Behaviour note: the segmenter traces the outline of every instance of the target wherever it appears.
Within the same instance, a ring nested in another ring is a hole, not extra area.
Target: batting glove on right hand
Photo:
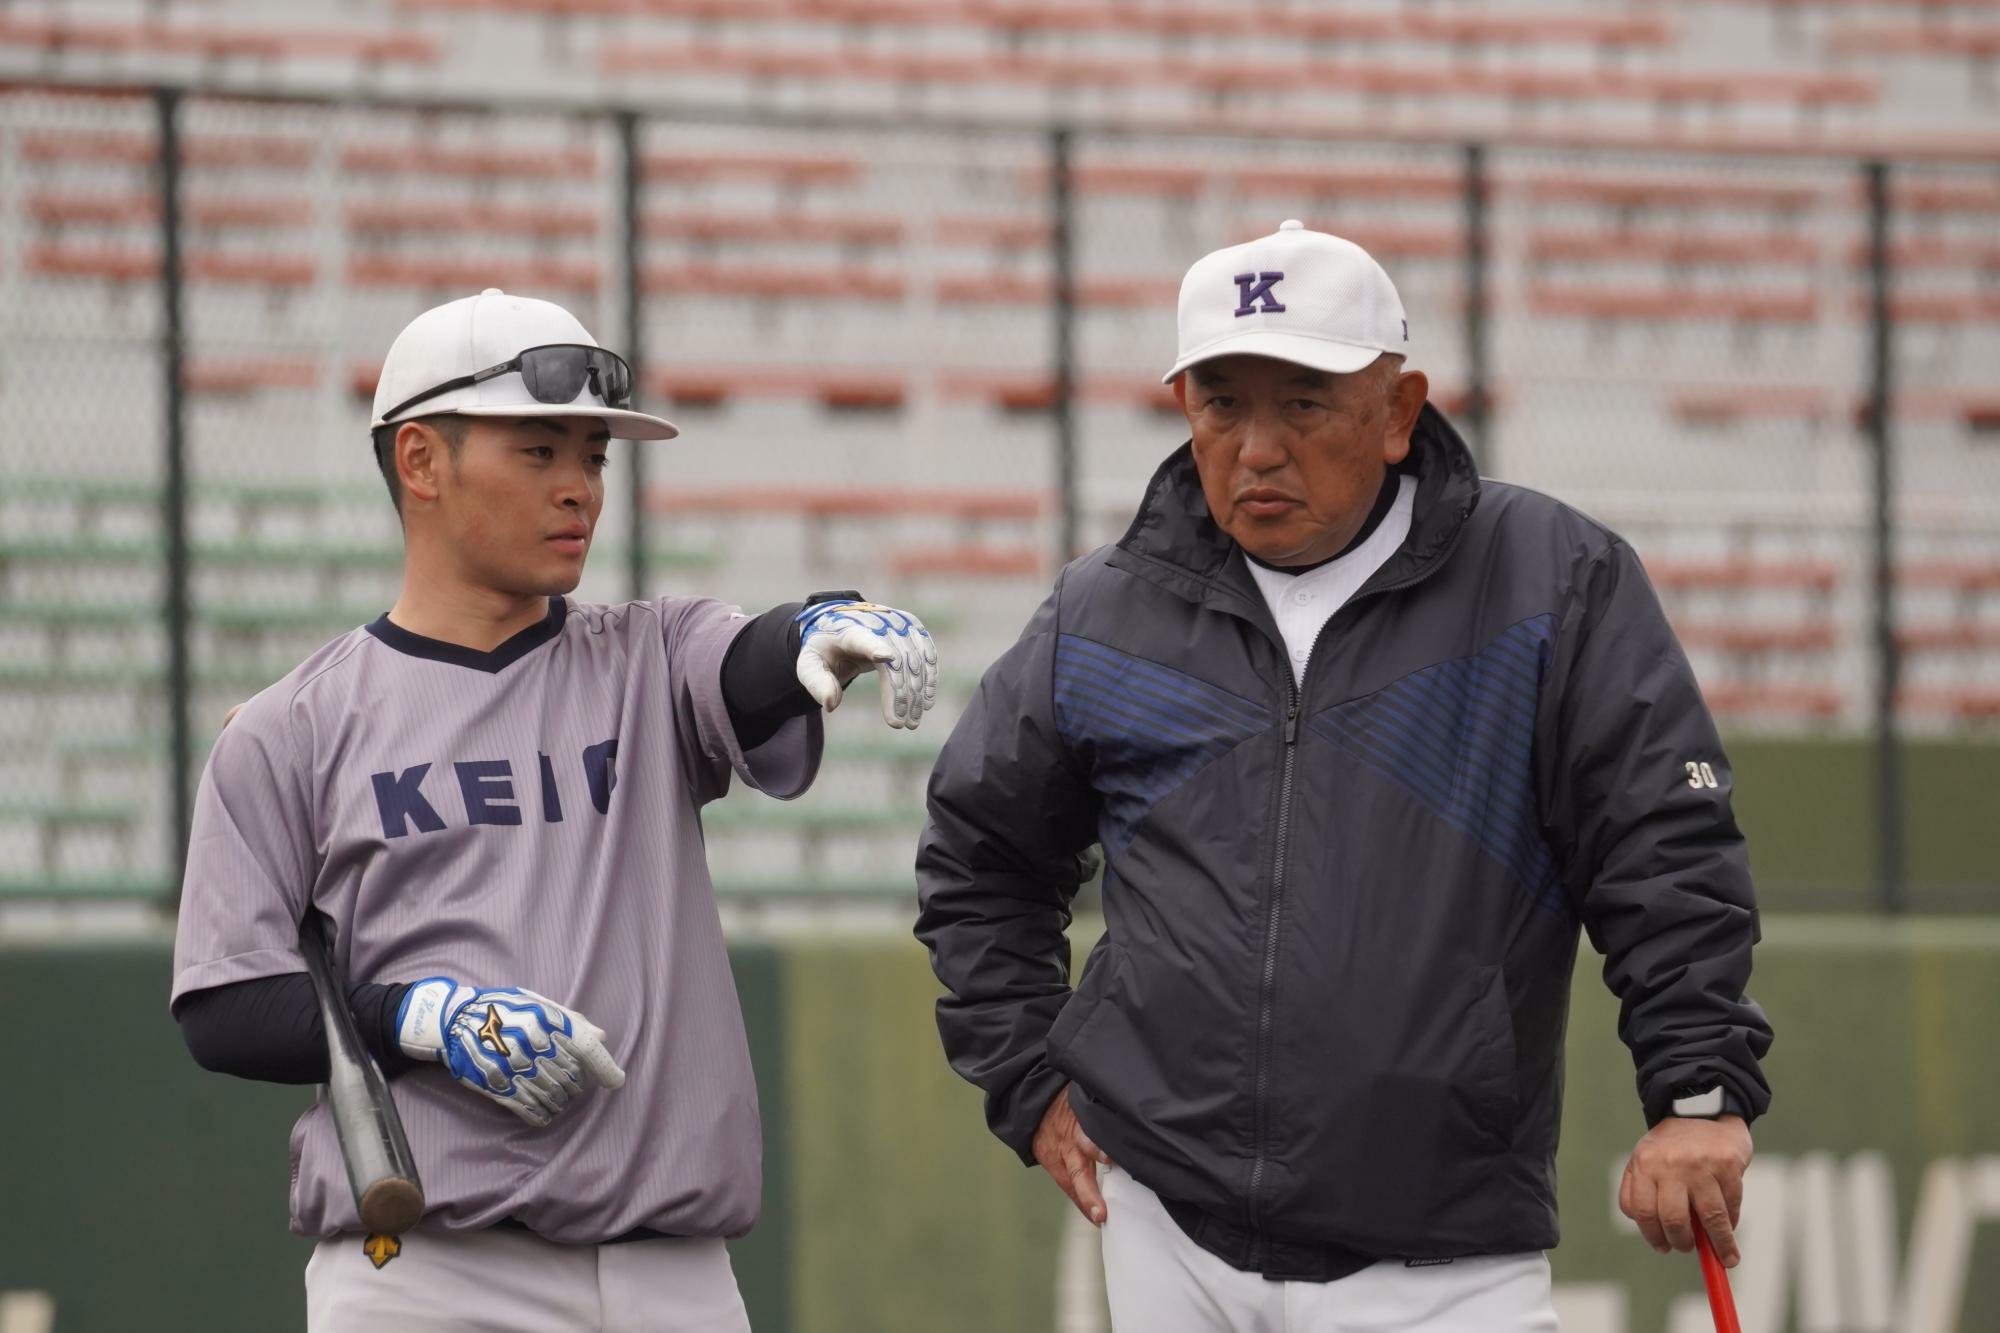
[[[892,607],[865,601],[839,600],[810,604],[795,617],[801,639],[795,674],[803,686],[829,713],[838,706],[848,684],[864,671],[874,668],[880,677],[881,714],[890,728],[914,730],[937,699],[938,655],[933,638],[918,617]]]
[[[444,1063],[458,1082],[503,1106],[534,1127],[544,1127],[590,1081],[610,1090],[622,1086],[626,1076],[603,1044],[604,1032],[579,1013],[529,990],[513,988],[480,990],[440,975],[417,982],[405,994],[398,1015],[398,1043],[413,1058]]]

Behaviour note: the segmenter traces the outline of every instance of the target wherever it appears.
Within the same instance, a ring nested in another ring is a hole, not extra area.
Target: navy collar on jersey
[[[496,674],[560,633],[567,611],[566,601],[561,595],[549,598],[548,614],[542,620],[518,632],[491,650],[483,651],[417,634],[390,621],[386,612],[364,628],[388,647],[404,654]]]

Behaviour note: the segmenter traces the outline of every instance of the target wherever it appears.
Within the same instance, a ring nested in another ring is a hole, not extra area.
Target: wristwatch
[[[1675,1096],[1670,1108],[1671,1115],[1680,1118],[1696,1118],[1715,1119],[1724,1113],[1725,1107],[1724,1091],[1720,1083],[1704,1089],[1692,1086],[1681,1086],[1674,1089]]]

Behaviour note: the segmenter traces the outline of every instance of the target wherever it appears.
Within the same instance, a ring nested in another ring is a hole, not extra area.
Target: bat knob
[[[359,1214],[363,1226],[367,1231],[389,1235],[401,1235],[415,1226],[424,1211],[425,1201],[421,1190],[413,1181],[397,1178],[379,1180],[368,1187],[359,1200]]]

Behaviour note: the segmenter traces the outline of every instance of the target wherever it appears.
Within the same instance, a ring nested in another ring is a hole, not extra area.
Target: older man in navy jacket
[[[937,763],[918,863],[921,937],[947,990],[938,1019],[952,1067],[985,1091],[991,1128],[1101,1224],[1113,1323],[1123,1332],[1553,1329],[1546,1250],[1557,1242],[1554,1171],[1567,1003],[1580,926],[1606,959],[1648,1129],[1631,1155],[1619,1201],[1655,1248],[1689,1250],[1700,1226],[1730,1264],[1753,1118],[1768,1105],[1766,1018],[1745,993],[1758,918],[1726,760],[1692,674],[1633,552],[1615,533],[1543,494],[1482,480],[1406,357],[1409,326],[1393,283],[1360,246],[1286,222],[1275,234],[1204,257],[1182,283],[1174,385],[1193,437],[1158,469],[1126,537],[1069,565],[1014,647],[991,668]],[[1105,931],[1072,992],[1064,932],[1094,844],[1103,850]]]

